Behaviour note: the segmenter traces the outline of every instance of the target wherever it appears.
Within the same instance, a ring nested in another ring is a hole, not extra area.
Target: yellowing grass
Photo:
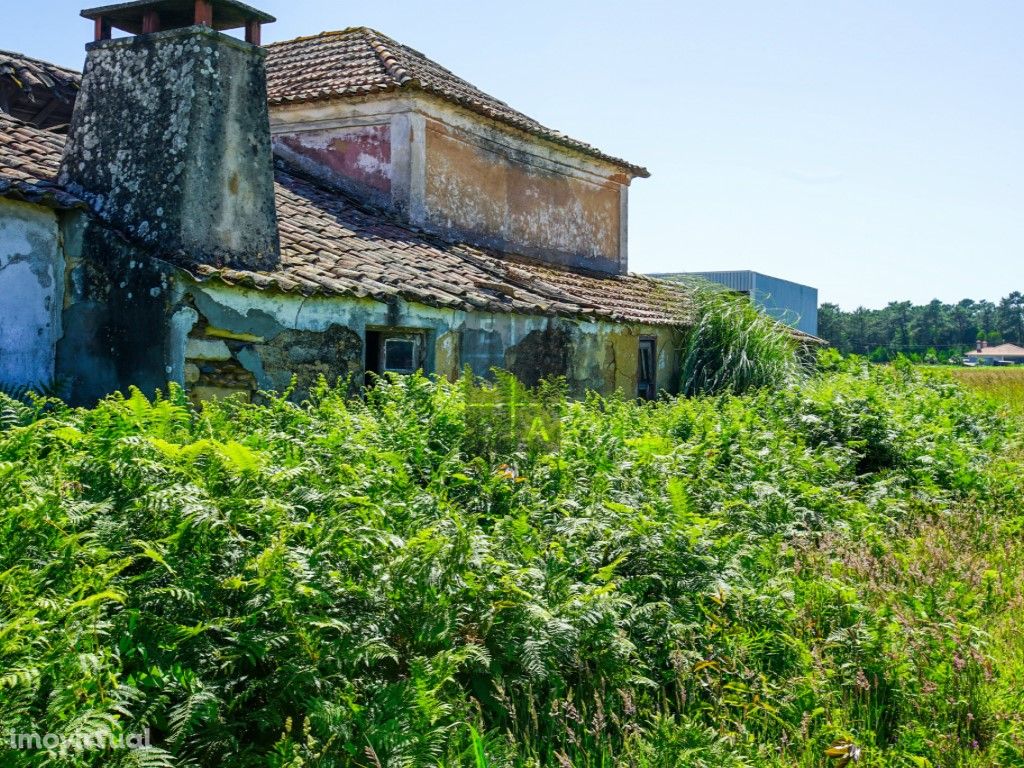
[[[1024,367],[1017,368],[1001,367],[980,367],[978,368],[963,368],[954,370],[954,377],[963,384],[971,388],[984,393],[1009,406],[1018,413],[1024,414]]]

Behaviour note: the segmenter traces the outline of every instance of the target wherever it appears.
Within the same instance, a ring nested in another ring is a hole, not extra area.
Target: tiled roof
[[[422,90],[481,115],[547,140],[621,167],[640,177],[650,176],[646,169],[602,152],[591,145],[543,125],[462,79],[421,53],[369,28],[360,27],[267,45],[268,100],[273,104],[295,103],[364,96],[406,88]],[[45,128],[68,123],[81,82],[81,73],[16,53],[0,51],[0,83],[5,82],[18,93],[17,103],[10,104],[11,113],[22,120],[31,121],[44,109],[52,97],[57,106],[41,122]]]
[[[539,314],[674,326],[692,323],[690,293],[681,286],[636,275],[590,275],[516,260],[464,244],[452,243],[403,226],[279,165],[277,172],[277,199],[282,255],[282,269],[271,272],[255,272],[194,266],[198,277],[216,278],[230,284],[306,294],[345,295],[388,301],[399,297],[408,301],[461,310]]]
[[[299,176],[294,170],[278,164],[276,191],[282,254],[281,268],[272,272],[253,272],[189,265],[188,269],[200,277],[242,286],[293,293],[366,297],[386,302],[397,297],[423,304],[462,310],[555,315],[661,325],[689,325],[692,320],[688,290],[674,284],[636,275],[604,276],[576,273],[518,260],[425,234],[363,207],[339,193]],[[83,204],[60,190],[54,184],[65,138],[0,114],[0,195],[64,206]]]
[[[31,58],[18,53],[0,51],[0,110],[25,121],[48,128],[69,123],[81,80],[80,73],[51,63]]]
[[[0,112],[0,196],[11,197],[37,202],[45,202],[62,207],[81,205],[80,201],[60,189],[55,183],[65,140],[63,136],[47,130],[41,130]]]
[[[1000,345],[984,347],[981,351],[973,351],[967,352],[968,356],[1024,356],[1024,348],[1011,343],[1006,343]]]
[[[588,144],[546,127],[460,78],[423,54],[369,28],[359,27],[267,45],[268,94],[271,104],[311,102],[338,98],[359,97],[401,89],[419,89],[484,116],[560,145],[627,169],[636,176],[649,177],[647,169],[605,154]]]

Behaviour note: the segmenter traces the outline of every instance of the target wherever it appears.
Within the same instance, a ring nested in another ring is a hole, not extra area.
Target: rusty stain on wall
[[[317,130],[309,130],[275,136],[275,151],[316,176],[338,185],[357,194],[361,193],[374,200],[390,195],[392,186],[391,165],[391,128],[386,124]]]

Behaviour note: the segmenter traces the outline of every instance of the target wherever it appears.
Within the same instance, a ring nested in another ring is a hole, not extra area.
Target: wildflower
[[[864,672],[863,669],[858,669],[856,676],[855,684],[857,688],[863,691],[871,690],[871,685]]]
[[[811,713],[806,711],[805,711],[801,719],[800,729],[801,737],[805,740],[809,738],[809,732],[811,720]]]

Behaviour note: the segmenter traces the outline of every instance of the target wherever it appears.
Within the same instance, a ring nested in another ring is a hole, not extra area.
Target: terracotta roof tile
[[[75,100],[80,86],[81,76],[78,72],[47,62],[31,58],[19,53],[0,51],[0,110],[20,119],[48,128],[69,123]]]
[[[80,200],[60,190],[55,181],[59,166],[65,138],[53,132],[36,128],[0,112],[0,196],[11,197],[52,204],[58,207],[72,207],[84,205]]]
[[[199,277],[261,289],[296,293],[366,297],[386,302],[398,297],[413,302],[454,309],[548,315],[684,327],[693,321],[689,290],[679,285],[637,275],[595,275],[561,270],[428,235],[359,205],[342,194],[303,177],[293,169],[278,164],[276,193],[282,253],[281,268],[270,273],[187,265]],[[0,113],[0,195],[65,207],[85,205],[60,190],[55,183],[65,137],[35,128]],[[182,257],[164,255],[169,260],[184,264]]]
[[[198,266],[194,268],[200,277],[216,278],[228,283],[307,294],[348,295],[388,301],[398,297],[417,303],[466,310],[545,314],[661,325],[690,325],[693,317],[689,291],[679,285],[637,275],[591,275],[544,266],[421,233],[355,203],[342,194],[316,183],[279,164],[277,172],[277,196],[282,252],[281,269],[273,272],[254,272]]]
[[[476,113],[563,146],[627,169],[636,176],[647,177],[650,173],[645,169],[604,153],[592,146],[543,125],[462,79],[421,53],[369,28],[358,27],[267,45],[268,95],[272,104],[307,102],[350,97],[362,97],[368,94],[404,89],[416,89],[430,93]]]

